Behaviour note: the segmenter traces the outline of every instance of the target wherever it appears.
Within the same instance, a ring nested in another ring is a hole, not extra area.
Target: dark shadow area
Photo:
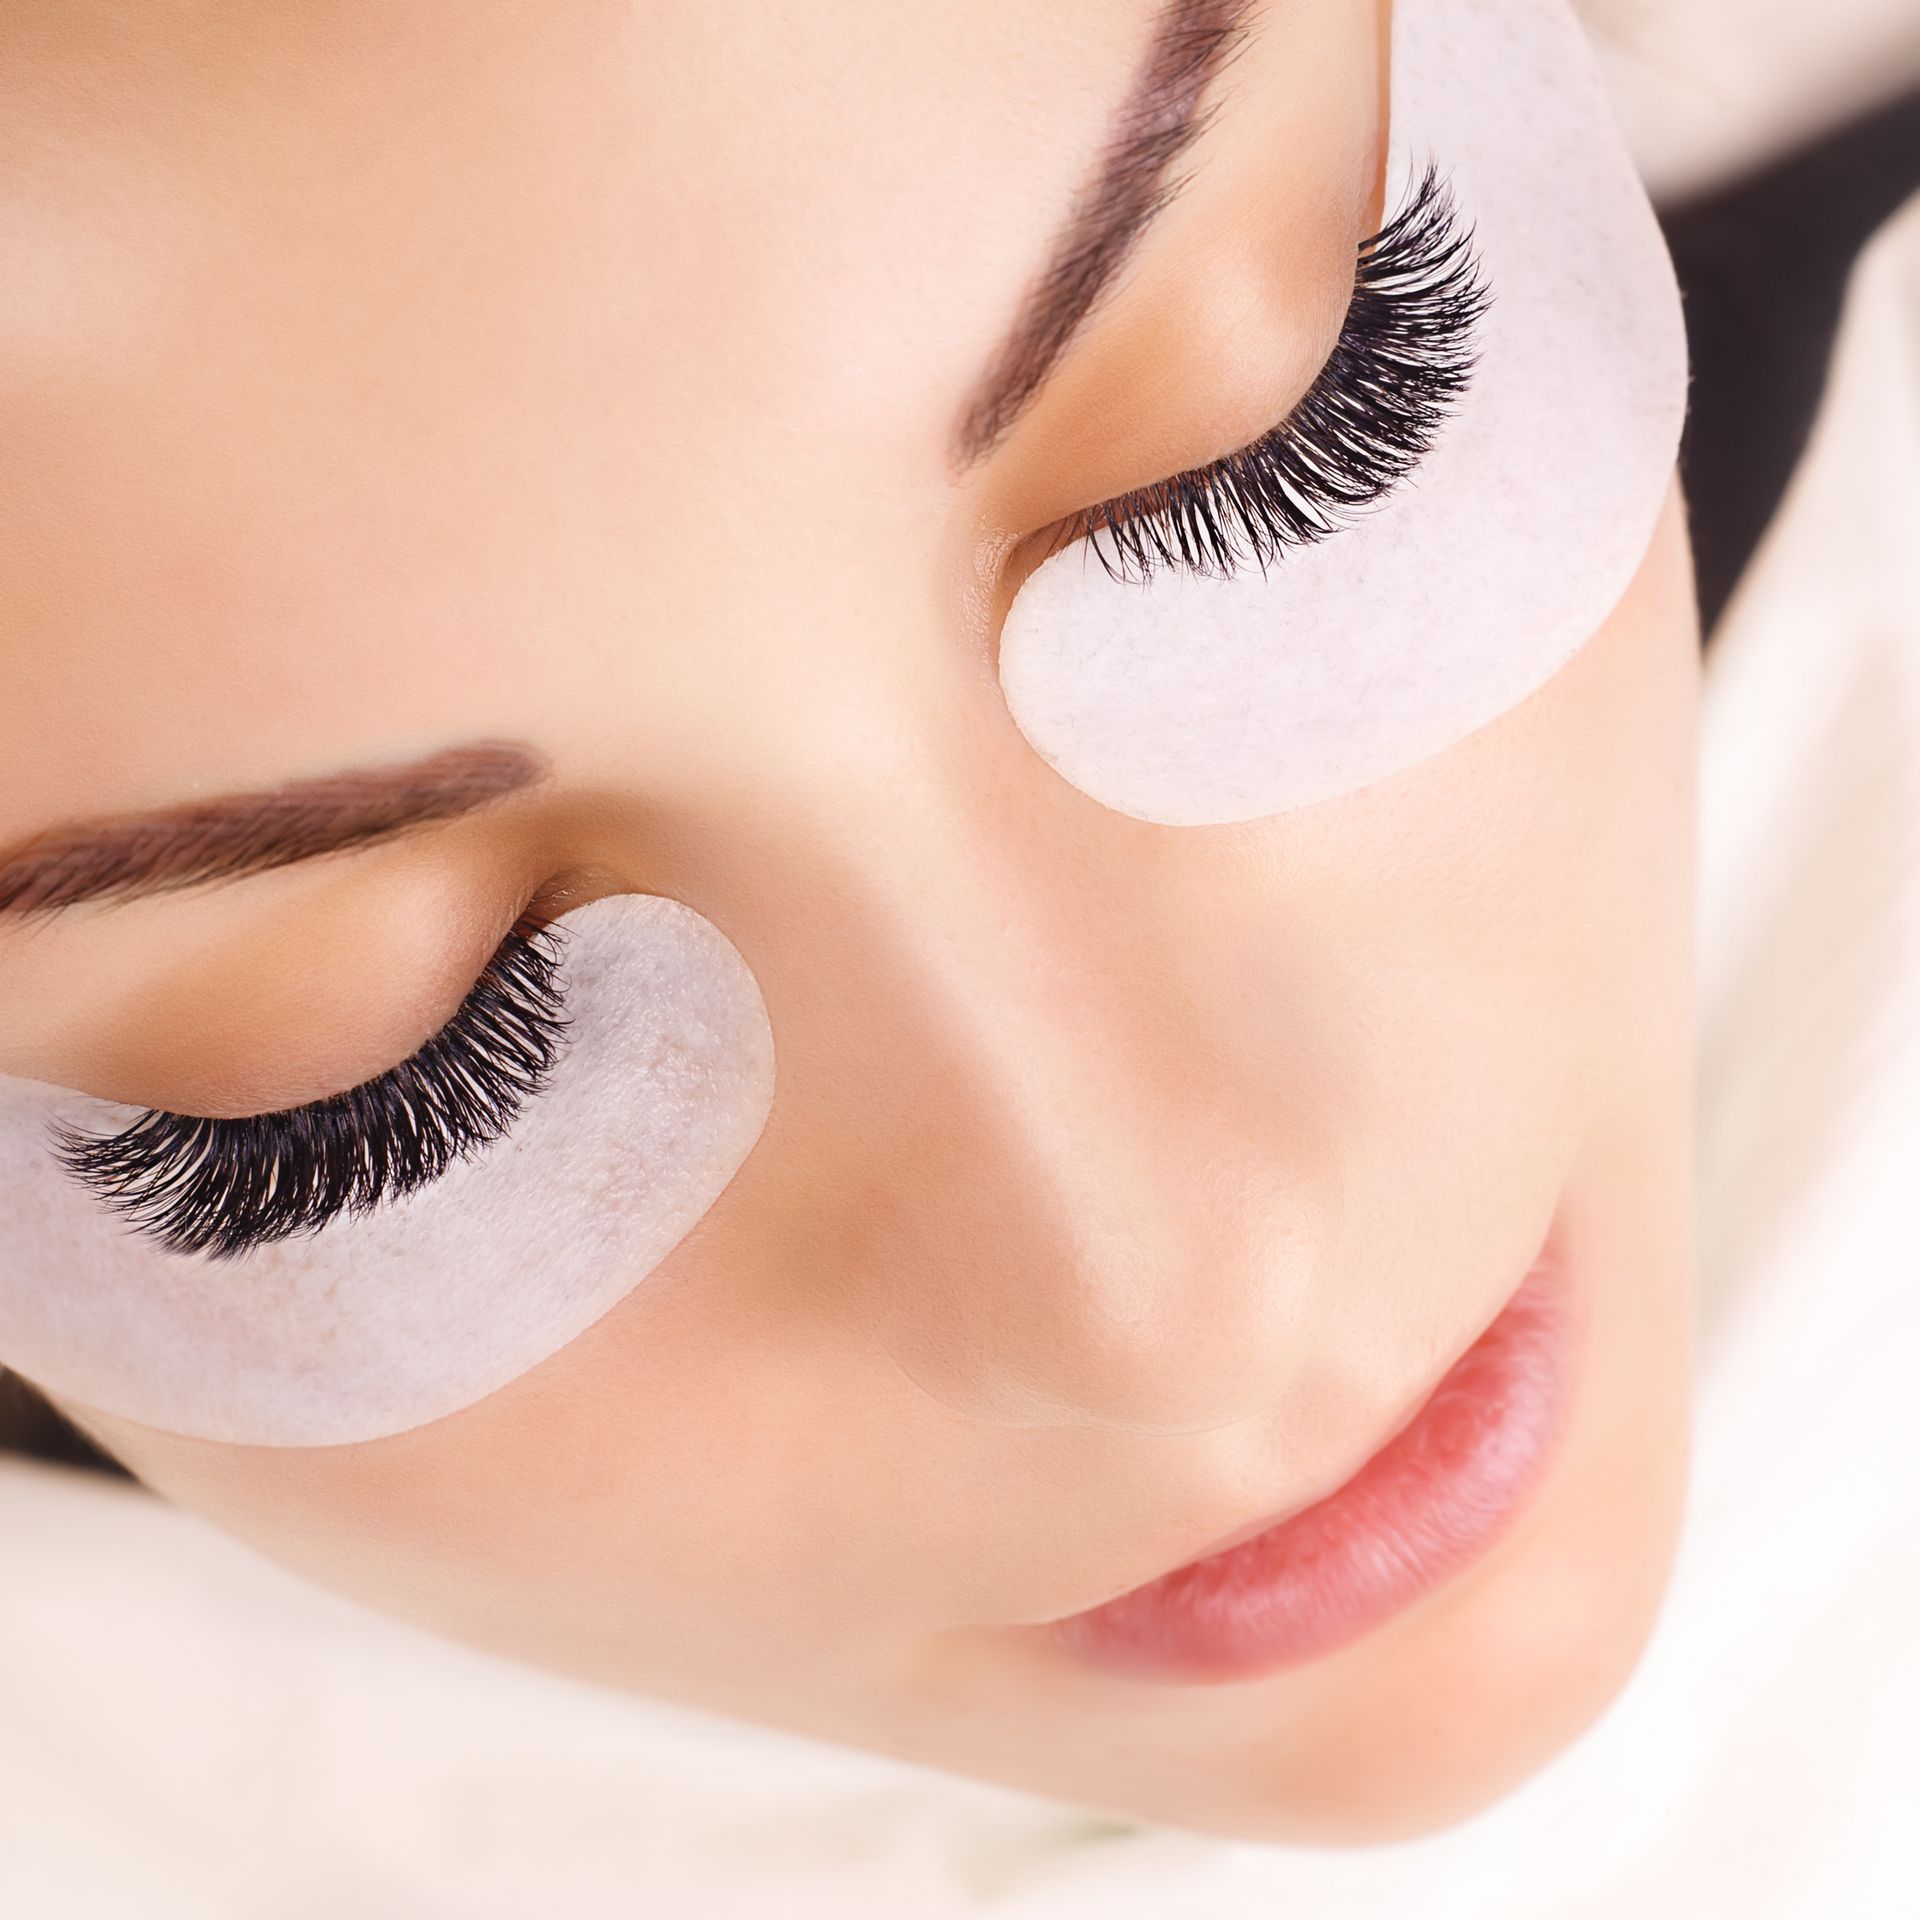
[[[131,1478],[126,1469],[95,1446],[18,1377],[0,1369],[0,1452],[12,1452],[60,1464],[92,1469],[116,1477]]]
[[[1915,91],[1711,195],[1661,210],[1684,296],[1695,376],[1681,466],[1690,497],[1703,621],[1709,634],[1768,524],[1802,455],[1819,403],[1850,269],[1868,238],[1920,184],[1920,91]]]

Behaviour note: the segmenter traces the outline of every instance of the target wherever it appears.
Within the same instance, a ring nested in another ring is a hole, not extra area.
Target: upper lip
[[[1337,1484],[1273,1509],[1221,1536],[1163,1564],[1159,1571],[1127,1584],[1053,1619],[1070,1619],[1082,1613],[1090,1613],[1173,1573],[1230,1549],[1277,1526],[1338,1491],[1413,1418],[1458,1356],[1453,1356],[1442,1363],[1433,1376],[1406,1404],[1403,1411],[1390,1426],[1384,1427],[1364,1458],[1355,1463]]]
[[[1405,1399],[1396,1417],[1382,1428],[1365,1456],[1355,1462],[1338,1483],[1286,1505],[1279,1506],[1171,1562],[1161,1573],[1131,1584],[1108,1597],[1112,1600],[1152,1584],[1155,1580],[1241,1545],[1337,1493],[1412,1422],[1442,1381],[1487,1329],[1483,1324],[1457,1348],[1437,1362],[1428,1378]],[[1491,1318],[1497,1318],[1513,1297],[1510,1292]],[[1074,1612],[1093,1612],[1107,1600]],[[1512,1291],[1517,1292],[1527,1276],[1522,1275]],[[1529,1263],[1528,1274],[1539,1263]]]
[[[1352,1479],[1414,1419],[1441,1381],[1474,1342],[1470,1338],[1464,1347],[1439,1362],[1431,1377],[1413,1393],[1393,1420],[1379,1430],[1377,1439],[1361,1459],[1333,1486],[1274,1509],[1185,1556],[1172,1571],[1234,1548],[1281,1524],[1331,1496]]]

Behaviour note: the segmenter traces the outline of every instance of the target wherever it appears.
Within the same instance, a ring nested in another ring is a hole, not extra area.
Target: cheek
[[[1363,786],[1450,746],[1520,702],[1553,675],[1605,621],[1645,557],[1676,456],[1686,391],[1684,329],[1669,260],[1577,25],[1561,5],[1399,0],[1394,40],[1394,177],[1405,181],[1436,161],[1473,236],[1492,303],[1480,326],[1474,380],[1421,468],[1377,509],[1321,544],[1286,551],[1270,572],[1223,580],[1161,573],[1147,586],[1109,579],[1083,542],[1044,563],[1016,596],[1002,636],[1000,673],[1011,714],[1032,745],[1069,782],[1113,810],[1167,825],[1217,824],[1262,818]]]
[[[773,1095],[773,1046],[761,995],[742,959],[712,924],[675,901],[621,895],[567,915],[563,981],[571,1029],[549,1089],[529,1104],[507,1137],[411,1196],[230,1262],[173,1254],[128,1229],[61,1169],[47,1146],[55,1122],[99,1130],[103,1104],[27,1082],[0,1081],[0,1188],[10,1199],[0,1231],[0,1359],[64,1401],[192,1438],[274,1447],[331,1446],[399,1433],[475,1404],[575,1339],[647,1278],[728,1186],[762,1131]]]

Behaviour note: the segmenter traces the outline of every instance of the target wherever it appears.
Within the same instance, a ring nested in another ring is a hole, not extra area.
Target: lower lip
[[[1334,1493],[1242,1542],[1174,1570],[1095,1609],[1053,1623],[1047,1630],[1084,1662],[1137,1679],[1200,1685],[1254,1678],[1321,1657],[1377,1628],[1483,1555],[1512,1527],[1541,1477],[1564,1424],[1572,1376],[1572,1315],[1559,1260],[1543,1253],[1501,1313],[1445,1375],[1409,1423]]]

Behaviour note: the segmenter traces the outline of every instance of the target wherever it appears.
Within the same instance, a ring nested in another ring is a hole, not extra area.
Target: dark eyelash
[[[1475,359],[1474,332],[1490,301],[1471,238],[1438,171],[1430,164],[1403,209],[1360,247],[1354,290],[1338,343],[1307,393],[1282,423],[1239,452],[1085,511],[1068,524],[1061,545],[1084,537],[1114,578],[1142,582],[1164,567],[1226,577],[1253,563],[1264,571],[1286,547],[1310,544],[1336,532],[1407,477],[1432,448],[1441,424],[1468,385]]]
[[[557,977],[560,937],[553,927],[510,932],[451,1020],[411,1058],[369,1082],[301,1107],[245,1118],[189,1117],[153,1110],[110,1136],[56,1129],[54,1151],[68,1170],[135,1226],[174,1252],[227,1259],[269,1242],[316,1231],[342,1213],[365,1214],[383,1201],[421,1188],[506,1133],[525,1101],[545,1087],[567,1029]]]

